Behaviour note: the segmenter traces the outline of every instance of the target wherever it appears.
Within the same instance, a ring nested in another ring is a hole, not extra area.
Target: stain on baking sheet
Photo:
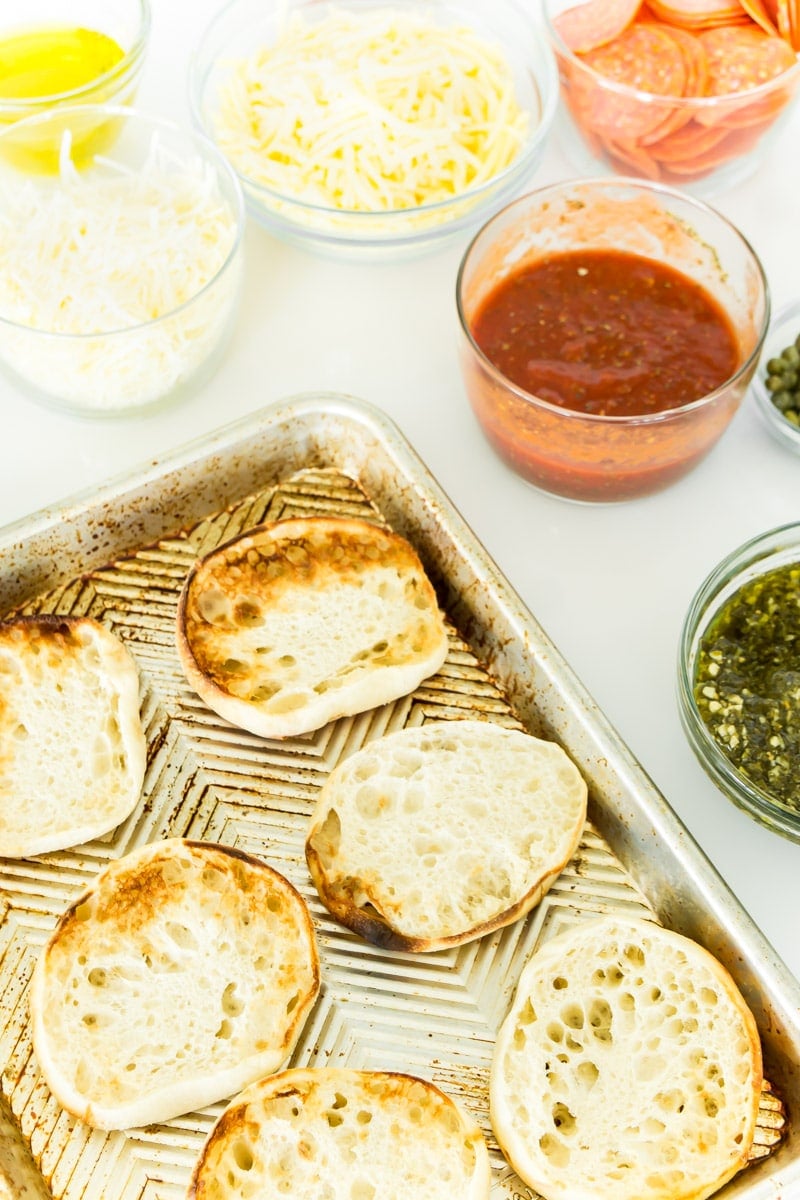
[[[383,519],[354,481],[334,470],[301,471],[285,482],[104,569],[94,571],[28,603],[22,611],[88,614],[114,629],[135,656],[142,680],[142,711],[149,751],[143,798],[136,811],[114,833],[83,846],[27,860],[0,860],[0,1086],[22,1159],[34,1160],[41,1174],[18,1196],[63,1200],[183,1200],[191,1169],[223,1104],[146,1129],[113,1134],[92,1130],[66,1115],[48,1092],[32,1055],[26,996],[33,963],[60,914],[104,864],[145,842],[176,835],[216,841],[263,858],[301,891],[312,913],[322,958],[322,991],[293,1055],[290,1066],[345,1066],[415,1073],[434,1081],[473,1114],[486,1134],[493,1165],[493,1200],[534,1196],[507,1166],[492,1135],[488,1117],[488,1083],[494,1035],[507,1010],[520,970],[539,942],[591,912],[654,916],[646,899],[590,824],[573,859],[529,918],[461,947],[425,955],[383,952],[337,924],[320,903],[307,872],[303,847],[308,819],[327,773],[348,755],[382,734],[430,720],[478,716],[513,728],[521,726],[506,699],[457,630],[449,626],[450,651],[443,668],[409,697],[284,742],[266,740],[234,728],[215,716],[187,685],[178,660],[173,632],[179,592],[194,559],[259,522],[293,516],[336,515]],[[784,1119],[778,1099],[766,1093],[755,1154],[769,1154],[780,1137]]]

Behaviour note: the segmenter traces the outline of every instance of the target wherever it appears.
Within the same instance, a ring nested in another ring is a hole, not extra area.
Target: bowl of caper
[[[753,394],[760,413],[771,433],[785,446],[800,454],[800,298],[778,310],[770,324],[757,370],[752,381]]]

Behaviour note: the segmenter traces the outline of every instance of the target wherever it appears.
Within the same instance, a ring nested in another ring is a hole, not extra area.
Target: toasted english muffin
[[[478,1125],[433,1084],[408,1075],[334,1068],[288,1070],[249,1086],[223,1113],[204,1147],[190,1183],[186,1200],[238,1200],[245,1196],[268,1198],[286,1196],[301,1200],[461,1200],[489,1200],[490,1168],[485,1142]]]
[[[30,992],[33,1046],[44,1077],[61,1105],[86,1123],[104,1130],[156,1123],[230,1096],[249,1082],[277,1069],[291,1053],[319,990],[319,959],[306,902],[285,878],[259,860],[227,847],[175,839],[148,844],[107,865],[83,894],[65,911],[35,967]]]
[[[542,946],[523,971],[510,1011],[497,1037],[490,1083],[491,1120],[499,1144],[521,1178],[547,1200],[588,1200],[608,1196],[618,1200],[702,1200],[720,1189],[746,1162],[756,1126],[762,1078],[761,1049],[755,1021],[728,972],[701,945],[651,922],[610,917],[587,920]]]
[[[306,842],[306,859],[321,900],[340,921],[371,942],[393,949],[428,951],[463,943],[517,920],[536,905],[572,855],[580,838],[586,815],[587,788],[577,768],[558,745],[482,720],[431,722],[377,739],[339,764],[325,782],[312,815]]]
[[[79,844],[112,830],[132,812],[140,797],[146,762],[146,746],[140,720],[138,671],[132,656],[115,635],[89,617],[31,616],[0,623],[0,857],[25,857]]]
[[[335,719],[381,705],[409,693],[442,665],[447,653],[447,636],[435,593],[412,546],[400,536],[364,520],[322,517],[289,519],[257,527],[223,545],[198,562],[190,572],[180,599],[177,622],[177,649],[188,682],[212,710],[235,725],[265,737],[282,738],[312,731]]]

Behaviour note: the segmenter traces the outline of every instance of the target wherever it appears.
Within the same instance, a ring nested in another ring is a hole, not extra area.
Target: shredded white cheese
[[[449,201],[493,179],[515,160],[527,135],[529,119],[516,100],[513,72],[503,53],[466,27],[442,27],[426,17],[387,8],[357,14],[335,9],[315,23],[293,13],[276,42],[231,65],[221,85],[212,121],[219,146],[246,181],[311,205],[357,212],[389,212]]]
[[[229,269],[208,289],[228,258],[236,239],[236,217],[210,166],[199,158],[179,160],[154,136],[144,165],[136,171],[110,159],[95,159],[97,169],[79,174],[70,159],[68,138],[62,145],[59,178],[51,183],[16,177],[0,185],[0,319],[14,324],[0,324],[0,354],[23,381],[48,397],[85,410],[113,410],[148,404],[170,394],[210,356],[226,331],[237,292],[238,268]]]

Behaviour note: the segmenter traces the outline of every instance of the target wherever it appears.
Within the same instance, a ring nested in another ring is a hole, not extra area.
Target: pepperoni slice
[[[610,42],[625,30],[632,22],[640,9],[642,0],[588,0],[588,2],[566,10],[555,19],[553,24],[567,47],[575,53],[584,53]]]
[[[742,92],[765,83],[794,66],[797,60],[791,48],[782,38],[769,35],[752,23],[745,26],[727,26],[703,31],[697,35],[703,43],[708,62],[708,75],[707,90],[709,95],[726,95]]]
[[[777,36],[779,32],[776,21],[768,11],[763,0],[740,0],[741,5],[744,10],[751,18],[765,32],[773,36]]]
[[[669,163],[669,173],[684,178],[700,178],[728,162],[749,152],[757,142],[764,131],[763,127],[747,131],[729,130],[713,145],[701,150],[695,149],[686,160],[676,160]]]
[[[702,43],[694,34],[684,29],[658,22],[650,22],[651,26],[657,27],[675,42],[684,60],[686,75],[683,92],[684,97],[697,97],[705,94],[708,71],[706,56]],[[646,146],[681,128],[692,119],[692,111],[689,105],[676,104],[653,129],[642,135],[641,142]]]
[[[650,155],[660,162],[669,164],[690,162],[714,148],[728,136],[729,130],[723,127],[708,128],[692,122],[679,131],[672,134],[662,140],[649,146]]]
[[[669,34],[679,45],[683,53],[687,71],[686,83],[684,89],[684,96],[701,96],[707,94],[708,70],[708,64],[707,55],[702,41],[694,34],[684,29],[676,27],[669,27]]]
[[[596,72],[626,87],[656,96],[673,97],[682,96],[687,74],[684,57],[676,42],[656,26],[644,23],[631,26],[614,41],[583,56],[583,61]],[[639,97],[626,95],[590,82],[582,84],[583,97],[580,103],[585,118],[580,122],[604,136],[623,141],[637,140],[661,123],[669,111],[663,105],[643,103]]]
[[[778,32],[795,51],[800,51],[800,5],[797,0],[776,0],[776,11],[775,18]]]
[[[780,36],[788,42],[790,42],[792,32],[790,6],[789,0],[776,0],[776,20],[777,30]]]
[[[630,27],[610,44],[584,54],[583,61],[595,71],[621,84],[652,95],[682,96],[686,78],[686,69],[682,52],[673,38],[655,23],[642,23]]]
[[[604,146],[607,156],[619,163],[628,174],[632,168],[636,175],[648,178],[655,182],[659,181],[661,177],[661,171],[659,166],[639,144],[634,142],[623,142],[608,137],[604,142]]]
[[[655,15],[670,24],[694,30],[727,24],[748,19],[739,0],[648,0],[649,7]]]

